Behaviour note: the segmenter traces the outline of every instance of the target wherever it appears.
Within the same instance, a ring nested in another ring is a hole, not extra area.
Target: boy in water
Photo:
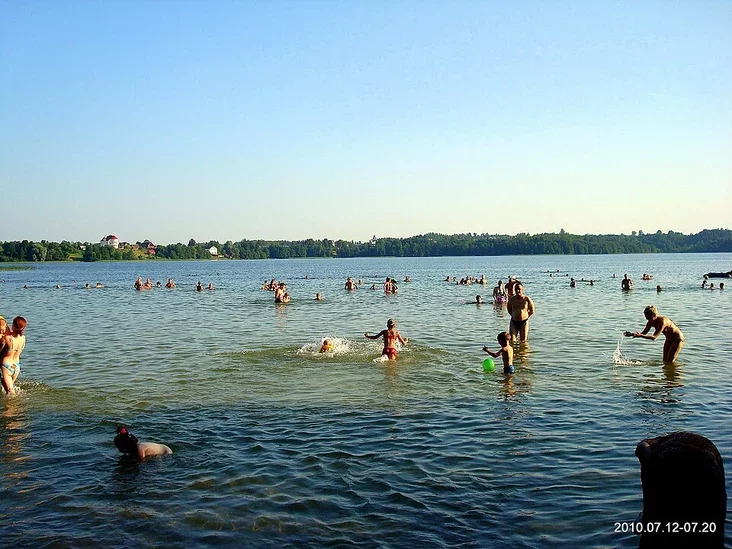
[[[513,357],[513,348],[508,343],[509,336],[507,332],[503,331],[497,335],[497,340],[501,347],[500,351],[496,352],[489,350],[487,346],[482,347],[484,351],[494,358],[501,357],[503,362],[503,374],[513,374],[515,371],[512,361]]]
[[[403,345],[407,345],[408,341],[408,338],[403,338],[396,329],[396,320],[390,319],[387,322],[387,329],[383,330],[375,335],[370,335],[368,332],[364,334],[365,337],[371,339],[377,339],[383,336],[384,342],[384,347],[382,352],[382,356],[386,356],[388,360],[392,361],[396,359],[398,352],[396,346],[396,342],[398,341]]]

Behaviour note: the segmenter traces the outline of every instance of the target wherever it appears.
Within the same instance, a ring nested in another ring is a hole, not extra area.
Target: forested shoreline
[[[686,235],[675,231],[648,233],[640,231],[627,235],[576,235],[565,232],[536,234],[496,235],[470,233],[450,235],[431,233],[405,238],[374,238],[366,242],[325,239],[321,240],[279,241],[253,240],[229,241],[222,243],[211,241],[199,243],[192,239],[186,244],[181,243],[155,246],[148,243],[125,244],[118,249],[103,243],[31,241],[27,240],[0,242],[0,262],[81,261],[116,260],[209,259],[214,257],[230,259],[387,257],[491,256],[512,255],[572,255],[638,253],[685,253],[732,252],[732,231],[727,229],[707,229],[695,234]]]

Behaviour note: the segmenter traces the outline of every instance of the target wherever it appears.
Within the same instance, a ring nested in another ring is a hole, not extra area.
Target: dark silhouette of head
[[[642,522],[644,526],[650,523],[659,523],[663,525],[678,523],[683,530],[684,524],[698,523],[695,533],[683,531],[648,533],[642,535],[639,547],[644,548],[692,547],[697,548],[723,548],[727,497],[725,486],[725,477],[722,457],[713,443],[703,436],[688,432],[675,432],[667,435],[643,440],[637,446],[635,453],[640,462],[643,499]]]
[[[138,438],[133,435],[123,426],[117,426],[117,434],[114,440],[115,445],[119,451],[125,454],[132,454],[137,451]]]

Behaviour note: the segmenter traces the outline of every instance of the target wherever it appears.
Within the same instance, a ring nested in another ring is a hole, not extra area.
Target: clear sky
[[[8,1],[0,3],[0,240],[30,239],[98,241],[111,232],[125,241],[151,240],[158,243],[217,240],[327,238],[365,241],[372,236],[410,236],[427,232],[515,234],[519,232],[629,233],[633,230],[696,232],[705,228],[732,228],[732,1],[410,1],[83,1],[55,1]]]

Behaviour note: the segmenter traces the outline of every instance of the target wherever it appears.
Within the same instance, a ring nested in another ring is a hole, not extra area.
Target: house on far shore
[[[211,256],[217,257],[218,256],[218,252],[217,247],[213,246],[211,246],[208,250]]]
[[[101,244],[110,246],[114,248],[114,249],[118,249],[119,247],[119,240],[117,236],[113,235],[109,234],[111,235],[106,236],[101,240]]]
[[[155,245],[153,242],[146,239],[142,242],[140,244],[140,248],[143,249],[147,249],[148,254],[149,256],[153,256],[156,254]]]

